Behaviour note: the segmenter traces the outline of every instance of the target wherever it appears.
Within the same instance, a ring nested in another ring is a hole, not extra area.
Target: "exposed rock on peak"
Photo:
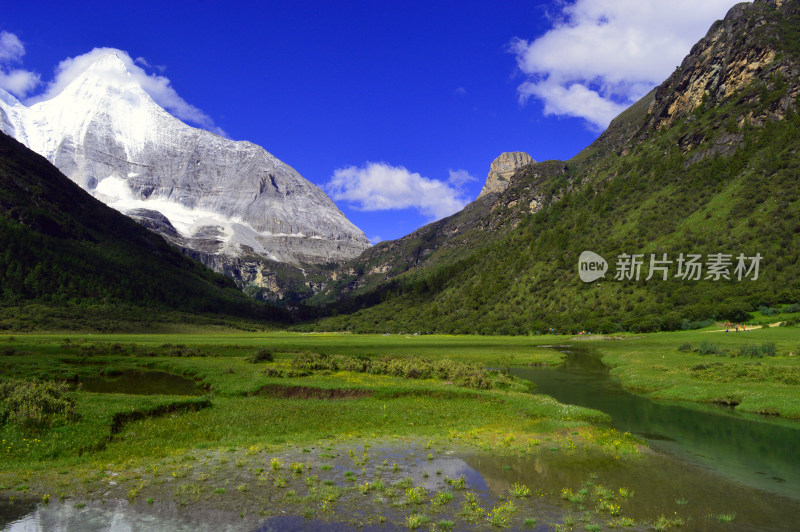
[[[502,192],[509,186],[511,176],[519,169],[523,167],[536,162],[528,153],[516,151],[517,152],[506,152],[497,157],[491,164],[489,173],[485,184],[481,192],[478,197],[495,192]]]
[[[225,258],[257,262],[270,261],[298,266],[307,263],[321,264],[354,258],[370,245],[367,239],[319,188],[302,177],[298,172],[254,143],[229,140],[210,132],[188,126],[159,106],[127,69],[121,57],[112,51],[97,58],[56,96],[27,107],[0,89],[0,129],[48,159],[75,183],[100,200],[158,232],[176,246],[208,255],[220,255],[220,260],[203,261],[223,272]],[[241,287],[251,279],[235,278]]]
[[[732,7],[724,19],[715,23],[704,38],[698,42],[676,70],[657,90],[650,109],[649,125],[656,129],[667,128],[680,118],[685,117],[702,106],[711,107],[739,92],[757,78],[764,79],[772,78],[779,83],[790,82],[797,79],[800,73],[797,63],[783,56],[788,44],[780,36],[781,27],[787,17],[797,17],[800,13],[800,2],[779,0],[757,0],[752,3],[741,3]],[[775,102],[772,111],[779,117],[798,95],[796,86],[787,90],[784,98]],[[747,122],[757,123],[767,117],[746,117]]]

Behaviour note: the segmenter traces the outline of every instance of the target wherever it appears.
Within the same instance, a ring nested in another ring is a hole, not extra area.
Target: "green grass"
[[[0,429],[8,472],[20,472],[32,467],[53,469],[90,463],[94,460],[124,461],[162,459],[196,449],[223,447],[237,448],[265,444],[316,444],[334,435],[338,438],[397,436],[423,437],[476,432],[483,434],[487,445],[510,434],[538,434],[605,421],[607,416],[589,409],[563,405],[548,397],[529,393],[526,386],[514,386],[506,390],[477,390],[434,378],[418,379],[342,371],[313,371],[306,377],[275,378],[264,373],[264,367],[291,369],[293,361],[303,352],[329,353],[335,356],[385,356],[471,362],[490,367],[561,362],[562,355],[530,344],[523,338],[381,336],[217,333],[213,334],[158,335],[20,334],[0,338],[0,374],[3,378],[38,379],[82,378],[132,369],[150,369],[170,372],[194,378],[207,392],[206,397],[152,396],[71,392],[81,419],[30,432],[10,423]],[[261,349],[269,349],[276,361],[254,364],[247,360]],[[278,460],[270,468],[281,467]]]
[[[745,332],[725,332],[718,327],[712,327],[707,330],[673,332],[624,337],[618,341],[590,341],[585,344],[597,349],[603,355],[603,361],[613,367],[612,374],[620,378],[622,385],[631,391],[647,394],[656,399],[682,400],[736,405],[737,411],[775,415],[787,418],[800,418],[800,397],[797,392],[800,381],[800,357],[797,352],[800,341],[800,327],[778,327],[750,329]],[[757,358],[737,356],[741,347],[748,345],[760,346],[774,343],[777,356]],[[715,346],[718,351],[729,353],[722,356],[713,354],[703,355],[693,351],[685,352],[678,349],[684,342],[696,347],[704,343]]]
[[[391,500],[404,508],[402,524],[427,528],[445,517],[490,527],[519,526],[531,515],[528,503],[540,495],[521,483],[505,485],[501,501],[475,501],[464,476],[446,480],[441,469],[429,475],[446,483],[442,488],[424,490],[406,461],[390,457],[378,470],[383,480],[360,468],[374,462],[363,442],[414,441],[419,445],[418,461],[426,466],[442,452],[443,441],[448,447],[488,453],[544,453],[570,460],[576,445],[613,461],[636,455],[640,441],[602,426],[609,417],[593,410],[560,404],[551,398],[516,388],[479,390],[434,378],[420,379],[320,369],[302,377],[269,377],[263,369],[276,368],[286,372],[303,353],[328,353],[335,357],[354,356],[447,359],[505,368],[509,360],[520,365],[562,360],[562,356],[539,346],[569,343],[596,348],[628,387],[642,392],[713,401],[735,389],[745,406],[755,411],[773,401],[787,417],[799,408],[792,386],[773,381],[797,369],[799,358],[787,354],[800,344],[800,329],[788,326],[737,333],[693,331],[644,335],[588,336],[499,337],[310,335],[283,333],[160,335],[0,335],[0,370],[2,377],[53,379],[68,372],[80,377],[134,368],[166,370],[195,378],[207,391],[204,397],[152,396],[71,392],[81,418],[31,432],[9,423],[0,428],[4,468],[0,475],[0,486],[24,486],[33,497],[60,493],[76,500],[88,500],[107,487],[109,471],[120,471],[119,481],[131,499],[164,501],[176,496],[180,503],[195,504],[195,500],[256,500],[267,490],[286,504],[302,504],[310,516],[337,511],[336,493]],[[705,355],[677,349],[683,342],[696,346],[704,340],[732,352],[743,342],[775,344],[776,355],[759,359]],[[561,495],[572,504],[598,505],[598,510],[617,518],[609,489],[587,486]],[[246,361],[260,349],[270,349],[275,361],[255,364]],[[157,480],[166,477],[176,482],[168,491],[159,491]],[[743,378],[733,369],[776,368],[747,374]],[[355,441],[352,449],[337,447]]]

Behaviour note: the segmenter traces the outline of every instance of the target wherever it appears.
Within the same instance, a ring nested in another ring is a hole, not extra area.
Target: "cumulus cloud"
[[[510,51],[516,55],[518,68],[528,79],[517,88],[522,102],[534,97],[542,101],[545,115],[582,117],[594,127],[603,129],[620,112],[640,98],[669,75],[715,20],[723,17],[736,0],[674,0],[668,3],[661,0],[578,0],[564,5],[553,17],[553,28],[533,41],[516,38],[511,42]]]
[[[225,136],[224,131],[217,127],[211,117],[198,108],[185,101],[173,88],[169,79],[161,75],[149,74],[133,60],[127,52],[113,48],[94,48],[88,53],[61,61],[56,68],[54,79],[47,86],[44,92],[28,100],[29,104],[49,99],[60,93],[63,89],[84,72],[87,68],[101,56],[114,52],[121,60],[134,81],[140,85],[153,99],[156,103],[178,118],[219,134]],[[109,70],[103,74],[111,76],[119,75],[119,71]],[[125,78],[120,78],[120,83],[127,82]]]
[[[11,67],[10,65],[19,62],[25,53],[24,45],[16,35],[2,30],[0,33],[0,88],[1,88],[18,97],[23,98],[40,83],[40,76],[33,72],[21,69]]]
[[[402,166],[393,166],[383,162],[379,163],[368,162],[362,167],[351,166],[335,170],[330,180],[323,188],[337,201],[341,200],[351,203],[355,209],[366,211],[391,210],[413,208],[433,220],[437,220],[461,210],[469,201],[461,187],[465,183],[474,179],[464,170],[450,170],[450,178],[447,182],[428,178],[409,170]]]

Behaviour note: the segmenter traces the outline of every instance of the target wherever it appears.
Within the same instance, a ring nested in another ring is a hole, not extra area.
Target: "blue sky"
[[[150,76],[163,76],[184,106],[183,120],[223,132],[230,138],[258,143],[330,194],[344,213],[372,239],[394,239],[459,208],[479,194],[492,160],[503,151],[527,151],[537,160],[567,159],[591,142],[617,113],[668,76],[692,46],[735,2],[728,0],[630,0],[417,2],[413,1],[224,2],[199,0],[188,2],[64,2],[58,3],[14,2],[4,7],[0,20],[0,85],[25,100],[46,92],[59,62],[105,46],[126,51]]]

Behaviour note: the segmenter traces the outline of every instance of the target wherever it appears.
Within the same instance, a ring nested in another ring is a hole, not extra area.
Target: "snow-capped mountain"
[[[0,88],[0,129],[45,157],[82,188],[114,208],[133,217],[218,270],[225,271],[228,258],[242,261],[267,259],[292,264],[338,261],[355,257],[370,245],[363,232],[351,223],[320,189],[262,148],[246,141],[231,141],[213,133],[188,126],[159,107],[129,72],[118,55],[110,52],[99,57],[55,97],[27,107]]]

